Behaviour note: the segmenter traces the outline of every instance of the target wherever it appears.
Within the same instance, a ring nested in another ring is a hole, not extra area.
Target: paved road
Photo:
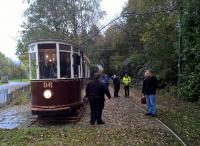
[[[7,94],[11,93],[11,92],[15,91],[15,90],[28,85],[29,84],[31,83],[27,82],[9,82],[8,84],[0,85],[0,104],[2,104],[6,102],[7,98]]]

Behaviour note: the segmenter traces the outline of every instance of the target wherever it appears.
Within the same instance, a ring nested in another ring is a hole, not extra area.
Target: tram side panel
[[[82,83],[81,79],[77,79],[73,80],[59,80],[53,81],[55,80],[41,81],[33,81],[31,82],[32,102],[32,110],[34,114],[34,111],[40,112],[45,111],[58,111],[69,110],[71,107],[80,105],[81,103],[82,105],[82,98],[83,98],[81,93],[82,89]]]

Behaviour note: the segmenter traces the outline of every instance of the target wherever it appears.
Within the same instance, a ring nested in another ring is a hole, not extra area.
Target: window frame
[[[77,78],[82,78],[82,74],[81,65],[81,60],[82,60],[80,48],[76,46],[72,46],[72,65],[73,73],[73,77],[71,77],[75,79],[75,78],[79,79]],[[74,74],[74,54],[78,55],[80,58],[80,64],[78,66],[78,77],[75,77]],[[75,53],[74,48],[78,49],[78,52],[76,52]]]

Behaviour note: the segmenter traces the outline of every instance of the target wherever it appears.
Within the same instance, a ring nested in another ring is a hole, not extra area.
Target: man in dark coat
[[[113,78],[114,90],[114,97],[119,97],[118,92],[119,94],[120,86],[120,81],[119,77],[114,74],[112,80]]]
[[[91,113],[91,119],[90,124],[93,125],[94,125],[97,120],[97,124],[105,124],[103,120],[102,119],[102,111],[104,107],[105,95],[110,99],[111,97],[109,90],[106,85],[102,82],[100,81],[101,75],[102,74],[96,73],[94,75],[94,80],[90,82],[87,86],[86,91],[86,97],[88,97],[90,105]]]
[[[145,78],[143,82],[143,87],[142,92],[146,98],[147,107],[148,109],[148,113],[146,115],[155,117],[157,116],[156,107],[156,91],[158,83],[157,79],[153,74],[152,70],[147,70],[145,73]]]

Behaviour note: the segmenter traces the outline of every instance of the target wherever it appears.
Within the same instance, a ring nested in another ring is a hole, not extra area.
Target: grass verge
[[[159,118],[160,119],[174,131],[190,146],[199,146],[200,144],[200,140],[199,142],[200,136],[200,104],[198,103],[191,103],[180,100],[175,99],[177,98],[166,96],[160,96],[158,100],[159,106],[158,104]]]
[[[158,100],[157,104],[158,112],[158,118],[174,131],[188,146],[200,146],[200,140],[199,142],[200,136],[200,102],[196,103],[193,103],[184,101],[172,96],[166,92],[161,91],[158,95]],[[140,99],[141,95],[140,91],[136,90],[133,90],[135,94],[134,99],[135,103],[136,102],[145,108],[146,108],[146,104],[145,106],[140,104]]]
[[[159,130],[151,129],[153,130],[139,128],[135,129],[108,128],[104,128],[99,126],[100,127],[82,128],[75,127],[67,128],[31,128],[27,129],[9,130],[0,130],[0,137],[2,146],[6,145],[12,145],[19,146],[24,145],[35,146],[33,145],[42,146],[53,146],[58,145],[62,146],[64,145],[75,146],[73,145],[80,146],[94,146],[92,145],[99,146],[107,145],[118,146],[130,145],[145,146],[156,146],[154,145],[170,146],[174,145],[179,146],[180,144],[176,141],[172,135],[166,132]]]
[[[0,86],[1,85],[7,84],[5,83],[0,82]]]

